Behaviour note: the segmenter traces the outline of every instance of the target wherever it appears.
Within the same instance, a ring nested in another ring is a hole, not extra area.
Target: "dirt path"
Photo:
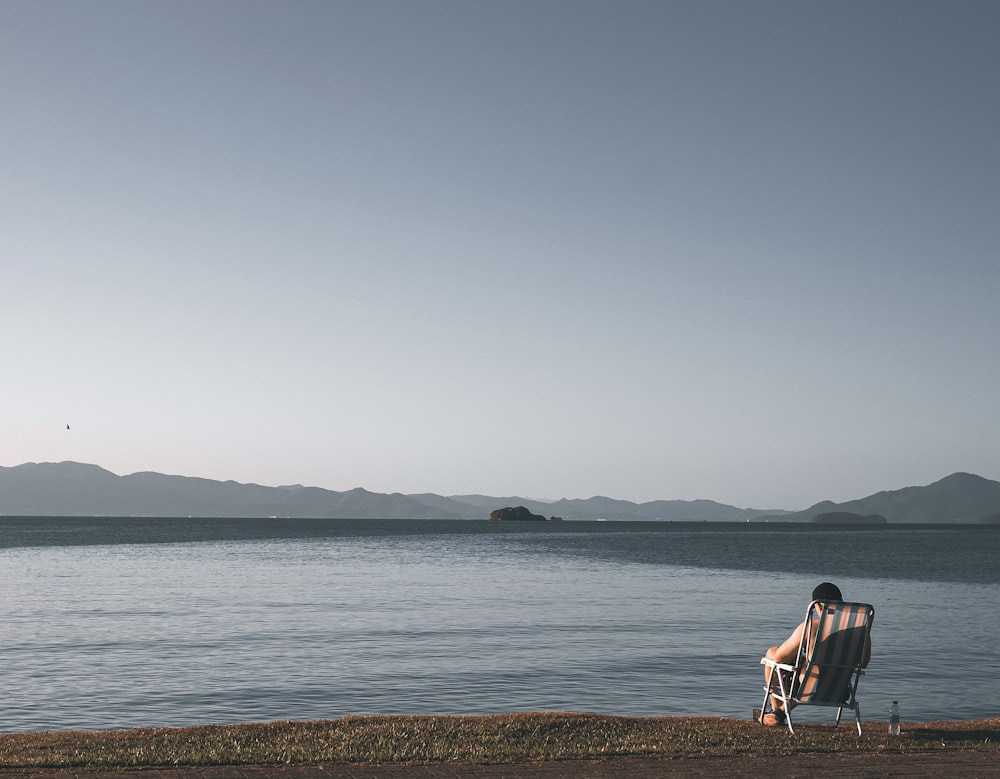
[[[17,771],[1,776],[20,779],[655,779],[663,777],[684,777],[694,779],[715,779],[722,777],[780,776],[784,779],[816,779],[835,776],[839,779],[878,779],[884,777],[898,777],[902,779],[983,779],[1000,778],[1000,766],[995,752],[950,751],[941,753],[875,754],[830,753],[783,756],[745,756],[672,759],[631,757],[498,765],[478,765],[447,763],[420,765],[383,765],[333,764],[324,766],[206,767],[160,769],[155,768],[88,771]]]

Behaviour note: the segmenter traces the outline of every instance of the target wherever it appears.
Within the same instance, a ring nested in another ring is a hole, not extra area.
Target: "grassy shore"
[[[0,735],[0,769],[68,768],[345,763],[420,763],[439,762],[504,763],[630,755],[659,755],[673,757],[725,755],[782,755],[800,752],[922,752],[946,750],[991,750],[1000,757],[1000,718],[976,721],[910,724],[899,737],[888,738],[885,723],[867,723],[860,739],[852,723],[796,726],[797,736],[791,736],[785,728],[766,728],[752,721],[717,718],[638,718],[566,713],[521,713],[490,716],[351,716],[329,721],[297,721],[111,731],[74,731]]]

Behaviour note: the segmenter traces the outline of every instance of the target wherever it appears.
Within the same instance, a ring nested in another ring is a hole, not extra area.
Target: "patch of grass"
[[[852,722],[833,725],[800,724],[794,737],[783,728],[766,728],[752,721],[717,718],[639,718],[567,713],[521,713],[489,716],[351,716],[329,721],[290,721],[177,728],[82,732],[75,731],[0,735],[0,769],[242,765],[345,763],[423,763],[446,762],[493,763],[647,755],[678,757],[750,754],[781,755],[804,752],[923,752],[943,750],[988,750],[1000,753],[1000,718],[976,721],[910,724],[898,738],[888,738],[885,723],[866,723],[864,736],[858,738]]]

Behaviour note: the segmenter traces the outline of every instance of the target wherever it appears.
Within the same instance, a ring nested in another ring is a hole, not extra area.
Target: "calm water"
[[[990,611],[1000,592],[1000,527],[836,530],[807,526],[656,523],[525,523],[305,520],[0,519],[0,685],[0,731],[167,726],[256,720],[330,718],[350,713],[482,713],[533,710],[595,711],[629,715],[716,715],[746,718],[762,698],[760,656],[766,647],[783,639],[802,617],[812,587],[823,578],[838,582],[847,597],[875,604],[874,658],[858,692],[864,717],[885,720],[890,702],[899,698],[905,720],[997,716],[1000,682],[992,672],[999,635]],[[829,721],[830,710],[805,708],[800,719]]]

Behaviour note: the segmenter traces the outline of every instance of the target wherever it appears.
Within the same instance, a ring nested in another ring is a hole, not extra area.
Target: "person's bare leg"
[[[769,726],[784,725],[784,718],[783,706],[780,698],[773,694],[770,695],[771,707],[774,713],[767,713],[762,716],[762,724]],[[780,674],[781,670],[768,666],[764,666],[765,685],[771,690],[775,689],[775,685],[780,684],[779,679],[774,678],[775,674]],[[773,660],[778,647],[770,647],[765,654],[765,657]]]

